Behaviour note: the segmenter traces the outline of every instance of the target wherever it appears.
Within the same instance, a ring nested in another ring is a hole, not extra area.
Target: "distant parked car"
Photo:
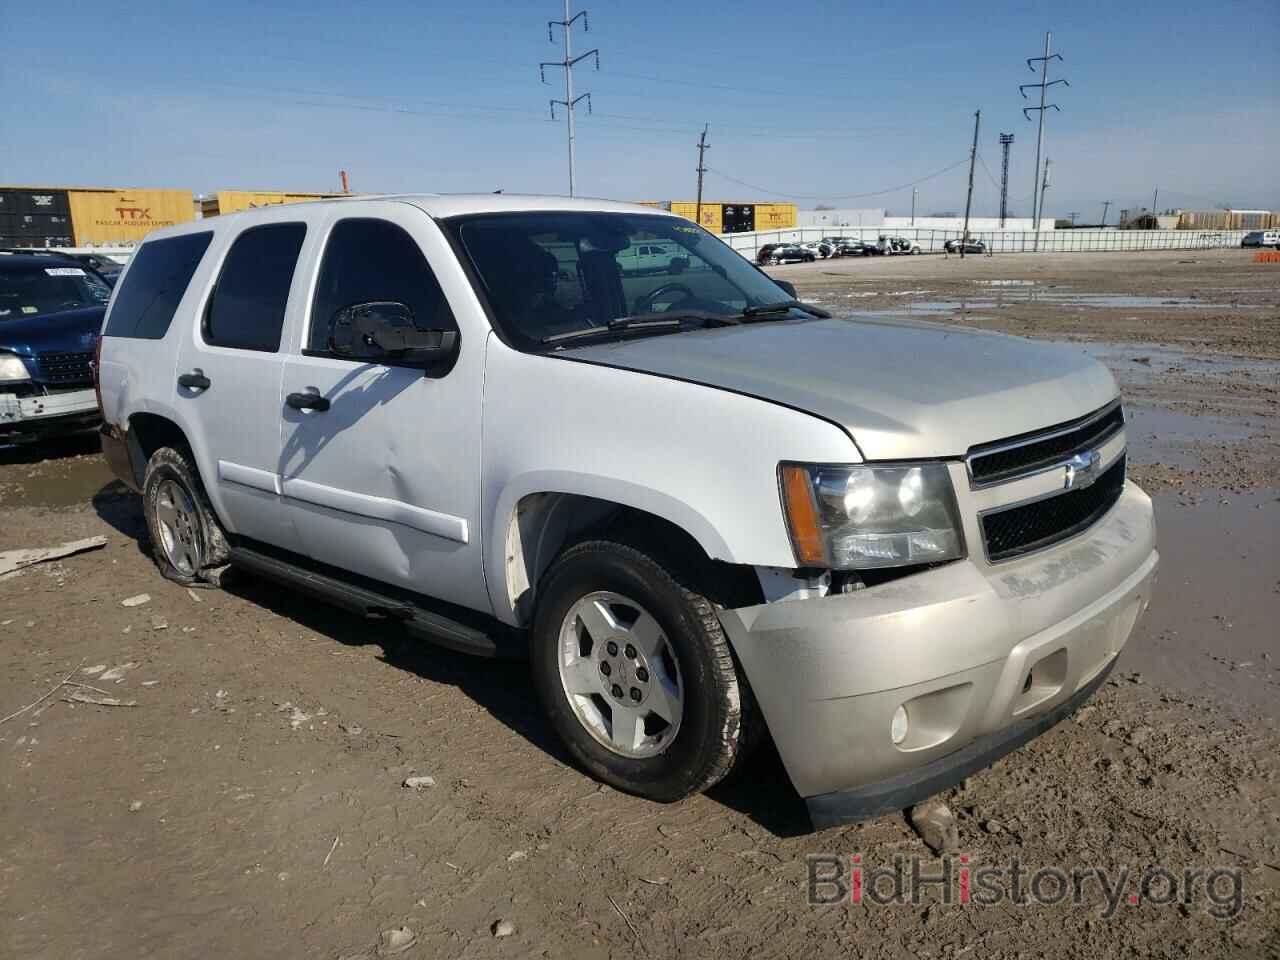
[[[864,256],[871,255],[874,251],[874,247],[861,241],[848,238],[842,238],[837,249],[840,256]]]
[[[803,244],[804,248],[812,251],[820,259],[825,259],[833,255],[834,251],[834,246],[824,241],[812,241]]]
[[[46,254],[0,254],[0,442],[12,442],[93,429],[99,421],[98,406],[93,384],[93,357],[111,290],[97,274],[70,257]]]
[[[1280,231],[1253,231],[1246,234],[1241,242],[1241,248],[1256,247],[1273,247],[1280,250]]]
[[[669,272],[676,255],[676,248],[654,243],[643,243],[629,247],[617,254],[616,258],[623,274],[634,276],[657,273]]]
[[[980,240],[971,239],[963,243],[963,252],[970,254],[985,254],[987,250],[986,244]],[[956,253],[961,251],[961,240],[957,238],[946,241],[943,246],[945,251],[949,253]]]
[[[776,243],[763,245],[758,252],[756,259],[757,264],[761,265],[791,262],[814,262],[817,258],[816,253],[796,243]]]
[[[918,254],[922,251],[918,244],[906,238],[898,236],[887,237],[889,245],[889,252],[892,254],[906,254],[913,255]]]

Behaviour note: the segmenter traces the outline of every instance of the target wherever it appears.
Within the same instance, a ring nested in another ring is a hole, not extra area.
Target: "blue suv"
[[[111,289],[101,276],[78,260],[60,254],[0,253],[0,442],[30,440],[93,429],[100,419],[93,372],[96,347]]]

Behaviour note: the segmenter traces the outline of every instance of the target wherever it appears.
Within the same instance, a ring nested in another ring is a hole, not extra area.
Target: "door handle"
[[[292,408],[300,410],[313,410],[319,412],[327,411],[330,407],[330,401],[317,393],[307,392],[297,392],[286,395],[286,404]]]
[[[196,371],[180,375],[177,382],[182,387],[195,390],[207,390],[211,385],[211,380],[201,372]]]

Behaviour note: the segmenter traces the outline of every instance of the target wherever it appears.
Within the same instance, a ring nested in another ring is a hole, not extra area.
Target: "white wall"
[[[880,227],[885,219],[885,209],[869,209],[846,208],[827,210],[797,210],[797,227],[813,227],[835,228],[848,226],[857,227]]]
[[[1151,230],[1147,231],[1109,229],[1042,230],[1038,238],[1034,231],[1007,231],[974,230],[971,219],[970,237],[984,241],[995,254],[1046,252],[1109,252],[1169,249],[1203,249],[1238,247],[1246,231]],[[751,260],[760,246],[773,242],[806,242],[818,240],[831,232],[826,228],[807,227],[788,230],[723,235],[721,239]],[[946,240],[960,238],[962,230],[933,230],[921,228],[894,228],[891,234],[908,238],[920,247],[922,253],[941,253]],[[841,229],[841,235],[873,244],[888,227],[871,229]]]
[[[885,228],[897,231],[907,228],[954,231],[958,232],[964,229],[964,221],[962,217],[951,218],[935,217],[916,217],[913,225],[910,217],[885,217],[883,224]],[[1034,229],[1034,220],[1030,218],[1007,218],[1002,228],[998,217],[970,217],[969,228],[971,234],[977,231],[1029,231]],[[1041,227],[1042,231],[1054,230],[1053,219],[1047,217],[1042,219]]]

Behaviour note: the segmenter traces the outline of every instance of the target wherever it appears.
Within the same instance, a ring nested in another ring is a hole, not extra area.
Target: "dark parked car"
[[[71,257],[46,254],[0,254],[0,442],[30,439],[94,428],[100,419],[93,374],[94,354],[111,289],[98,274]]]
[[[971,239],[963,243],[963,252],[967,254],[985,254],[987,251],[987,246],[983,241]],[[961,248],[961,241],[959,238],[948,240],[944,243],[944,250],[948,253],[953,253],[960,252]]]
[[[814,262],[818,258],[814,252],[796,243],[776,243],[766,245],[760,248],[756,258],[757,264],[761,265],[791,262]]]
[[[865,256],[873,254],[875,251],[874,246],[865,243],[859,240],[843,238],[837,248],[839,255],[844,256]]]

